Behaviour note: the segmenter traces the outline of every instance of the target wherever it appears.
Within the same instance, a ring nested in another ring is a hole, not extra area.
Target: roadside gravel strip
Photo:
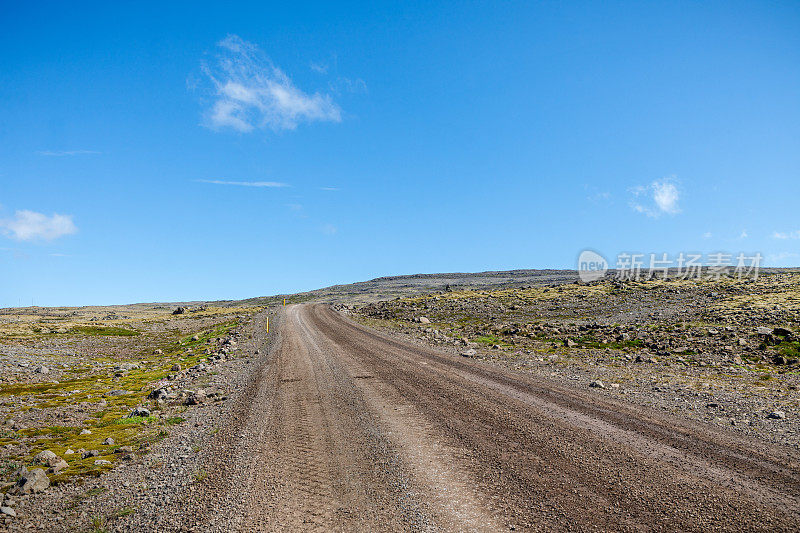
[[[183,434],[171,435],[154,450],[165,465],[154,470],[152,458],[116,469],[100,481],[111,489],[90,504],[96,510],[118,508],[128,502],[137,512],[109,521],[107,529],[117,531],[498,531],[502,530],[563,531],[710,531],[797,531],[800,527],[800,458],[798,451],[766,443],[729,431],[553,383],[548,380],[407,343],[355,323],[324,305],[295,305],[274,318],[271,340],[264,335],[264,314],[257,315],[246,327],[248,357],[238,360],[230,400],[207,420],[191,417]],[[192,457],[179,451],[190,441],[200,448]]]

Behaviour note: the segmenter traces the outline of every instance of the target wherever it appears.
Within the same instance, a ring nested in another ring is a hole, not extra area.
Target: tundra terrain
[[[10,531],[167,531],[426,530],[794,531],[800,527],[800,428],[799,371],[800,273],[769,270],[757,280],[655,280],[622,283],[611,277],[586,285],[570,271],[515,271],[395,277],[294,295],[282,295],[235,302],[201,302],[82,308],[0,309],[2,527]]]

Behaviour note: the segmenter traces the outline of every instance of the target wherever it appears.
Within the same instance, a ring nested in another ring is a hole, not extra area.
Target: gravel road
[[[464,531],[534,530],[694,531],[727,530],[797,531],[800,524],[800,455],[794,450],[764,443],[726,430],[602,397],[591,390],[576,390],[538,378],[406,343],[359,325],[323,305],[288,306],[279,321],[278,336],[265,354],[266,341],[255,336],[251,349],[263,348],[248,384],[231,406],[231,413],[201,455],[205,474],[158,510],[158,524],[147,523],[147,529],[203,531],[336,530],[431,530]]]

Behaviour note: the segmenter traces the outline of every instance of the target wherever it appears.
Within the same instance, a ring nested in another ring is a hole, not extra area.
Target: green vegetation
[[[482,344],[489,345],[499,344],[503,341],[501,338],[495,335],[483,335],[485,336],[480,336],[474,339],[476,343],[477,342]]]
[[[140,332],[119,327],[105,326],[77,326],[71,329],[71,332],[87,335],[116,336],[135,336],[140,334]]]

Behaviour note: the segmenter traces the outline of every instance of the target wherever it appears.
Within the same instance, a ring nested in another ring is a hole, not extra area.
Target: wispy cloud
[[[712,232],[708,231],[704,233],[703,233],[702,237],[705,239],[709,239],[713,237],[713,236]]]
[[[587,196],[587,200],[594,202],[606,202],[610,200],[612,196],[610,192],[604,191],[597,191]]]
[[[636,187],[630,190],[634,194],[634,199],[631,203],[631,207],[637,212],[641,213],[653,218],[657,218],[664,214],[675,215],[681,211],[678,204],[680,197],[680,192],[673,178],[666,178],[666,179],[654,181],[648,185]]]
[[[743,229],[739,236],[739,239],[745,239],[749,237],[749,235],[747,231]]]
[[[792,239],[800,239],[800,230],[795,231],[785,232],[774,232],[772,236],[775,239],[783,240]]]
[[[74,150],[56,151],[45,150],[36,152],[41,156],[60,157],[66,156],[87,155],[94,155],[101,154],[101,152],[92,150]]]
[[[327,63],[323,63],[311,62],[309,66],[311,70],[320,74],[325,74],[328,72],[329,66]]]
[[[27,210],[18,210],[13,218],[0,220],[0,229],[7,236],[20,241],[51,240],[77,232],[77,228],[70,215],[54,214],[50,216]]]
[[[197,182],[221,185],[239,186],[248,187],[257,187],[276,188],[289,187],[290,185],[282,182],[262,181],[235,181],[212,179],[198,179]]]
[[[319,188],[321,189],[319,190],[328,191],[338,191],[339,189],[338,187],[324,186]]]
[[[243,133],[259,128],[270,128],[274,130],[295,129],[300,122],[326,121],[339,122],[341,118],[341,110],[333,101],[330,95],[318,93],[309,94],[296,87],[290,78],[279,68],[255,45],[246,41],[235,35],[230,35],[218,43],[219,52],[214,65],[203,65],[203,71],[213,86],[213,103],[205,114],[206,124],[213,129],[232,129]]]
[[[765,256],[765,266],[771,266],[775,267],[784,266],[797,266],[800,254],[795,252],[781,252],[777,253],[769,254]]]

